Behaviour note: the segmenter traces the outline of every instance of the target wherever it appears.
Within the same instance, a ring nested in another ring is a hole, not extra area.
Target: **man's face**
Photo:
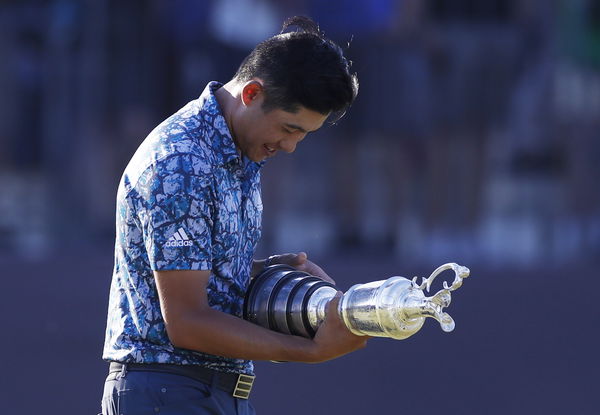
[[[264,95],[261,90],[248,91],[244,90],[242,98],[244,103],[235,124],[234,138],[239,149],[252,161],[259,162],[275,155],[277,151],[293,152],[300,141],[309,133],[319,129],[326,120],[328,116],[302,107],[295,114],[280,109],[276,109],[266,112],[261,108],[264,101]]]

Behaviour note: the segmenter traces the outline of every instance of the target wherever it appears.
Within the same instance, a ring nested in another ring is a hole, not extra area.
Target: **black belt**
[[[210,385],[214,384],[220,389],[232,394],[235,398],[248,399],[253,383],[255,376],[221,372],[200,366],[194,365],[154,364],[127,363],[111,362],[109,368],[109,374],[131,371],[147,371],[167,373],[185,376]]]

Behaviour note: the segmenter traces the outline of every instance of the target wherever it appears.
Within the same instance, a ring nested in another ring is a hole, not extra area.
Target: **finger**
[[[323,270],[320,267],[315,264],[308,261],[311,267],[308,271],[312,273],[312,275],[319,277],[321,279],[334,285],[336,285],[335,280],[334,280]]]
[[[307,255],[306,253],[301,251],[297,254],[296,255],[296,260],[297,260],[299,265],[300,265],[304,264],[307,260]]]
[[[323,280],[330,283],[335,286],[336,284],[335,280],[334,280],[326,274],[320,276],[322,280]]]
[[[293,253],[284,253],[286,254],[282,254],[278,255],[278,262],[280,263],[289,265],[294,267],[300,265],[298,258],[298,255]]]

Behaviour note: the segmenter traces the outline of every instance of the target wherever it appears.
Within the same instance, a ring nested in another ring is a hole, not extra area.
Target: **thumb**
[[[343,292],[339,291],[337,291],[334,297],[328,302],[327,307],[332,310],[333,310],[337,309],[338,305],[339,302],[343,294]]]

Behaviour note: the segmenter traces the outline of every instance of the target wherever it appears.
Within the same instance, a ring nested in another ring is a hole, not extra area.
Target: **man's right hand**
[[[354,334],[346,327],[338,313],[338,305],[342,295],[339,290],[336,295],[327,305],[325,318],[323,322],[319,327],[313,341],[315,344],[315,350],[314,363],[330,360],[365,347],[370,336],[359,336]]]

